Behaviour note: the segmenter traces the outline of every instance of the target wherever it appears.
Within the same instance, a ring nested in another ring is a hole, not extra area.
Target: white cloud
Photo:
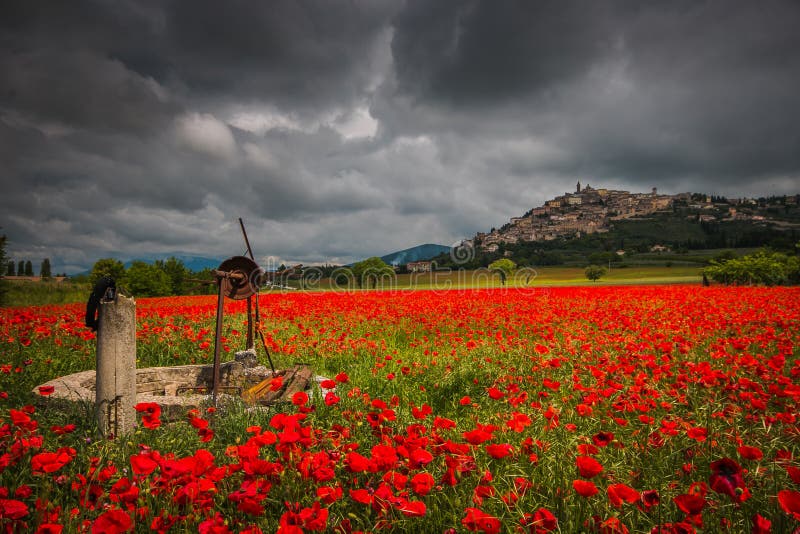
[[[176,119],[177,134],[179,142],[191,149],[198,152],[210,155],[217,158],[230,160],[236,155],[236,143],[230,129],[227,125],[210,114],[188,113]]]
[[[347,139],[363,138],[372,137],[376,134],[378,127],[378,121],[373,118],[366,107],[358,107],[350,112],[342,115],[335,120],[330,126]]]

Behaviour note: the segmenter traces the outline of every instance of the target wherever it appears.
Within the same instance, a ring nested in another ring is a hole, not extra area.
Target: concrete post
[[[99,431],[105,437],[116,437],[126,434],[135,428],[136,418],[134,407],[136,400],[136,329],[135,300],[118,294],[114,300],[101,300],[99,307],[99,324],[97,336],[96,369],[96,412]]]

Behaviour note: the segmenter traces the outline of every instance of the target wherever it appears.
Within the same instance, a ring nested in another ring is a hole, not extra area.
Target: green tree
[[[51,267],[49,258],[45,258],[42,262],[40,268],[40,276],[44,279],[48,279],[52,277]]]
[[[125,275],[125,269],[124,265],[121,261],[111,258],[104,258],[96,261],[92,268],[91,273],[89,277],[89,281],[92,286],[101,278],[104,276],[109,276],[117,281],[117,283],[121,282]]]
[[[7,265],[6,276],[15,276],[16,271],[15,270],[15,263],[13,260],[9,260]]]
[[[33,267],[32,263],[29,259],[28,261],[26,261],[25,266],[24,273],[25,271],[25,276],[33,276]]]
[[[352,268],[353,275],[359,287],[376,287],[379,280],[392,279],[394,275],[394,270],[382,260],[378,257],[372,257],[359,262],[355,263]]]
[[[125,287],[136,297],[159,296],[169,295],[171,292],[171,281],[168,275],[155,265],[150,265],[141,261],[134,261],[128,269],[125,275]]]
[[[703,270],[703,274],[716,281],[725,284],[748,285],[765,285],[769,286],[800,283],[800,258],[766,250],[762,250],[755,253],[721,262],[712,260],[710,265]]]
[[[18,261],[17,272],[17,276],[24,276],[25,268],[25,264],[23,260]]]
[[[507,258],[501,258],[493,262],[488,266],[489,270],[497,272],[500,276],[502,285],[506,285],[506,280],[511,277],[516,270],[516,264],[511,260]]]
[[[158,259],[155,263],[156,267],[165,273],[168,277],[170,281],[170,294],[175,295],[182,295],[187,293],[186,281],[189,272],[182,261],[174,257],[169,257],[166,261]]]
[[[596,281],[606,274],[607,271],[605,267],[596,265],[589,265],[585,270],[585,274],[586,278],[592,281]]]

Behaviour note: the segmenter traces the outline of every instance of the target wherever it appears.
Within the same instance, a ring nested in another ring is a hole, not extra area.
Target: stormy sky
[[[639,191],[694,191],[739,197],[800,192],[800,6],[797,2],[703,1],[318,0],[229,1],[193,0],[10,1],[0,6],[0,231],[8,236],[10,256],[35,262],[49,256],[56,271],[77,272],[104,256],[127,258],[175,252],[222,257],[243,253],[237,218],[244,218],[256,255],[288,262],[343,263],[428,242],[448,245],[502,223],[581,183]]]

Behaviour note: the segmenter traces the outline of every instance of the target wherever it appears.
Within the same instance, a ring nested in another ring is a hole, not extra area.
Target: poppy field
[[[320,378],[311,390],[293,395],[292,402],[254,411],[241,402],[189,412],[181,421],[162,421],[157,404],[136,405],[141,420],[134,433],[114,439],[99,439],[91,405],[60,406],[40,384],[56,377],[95,367],[94,334],[83,326],[83,304],[0,309],[0,528],[7,532],[115,532],[288,533],[320,532],[517,533],[670,533],[715,532],[779,533],[800,531],[800,291],[796,288],[637,286],[421,291],[351,291],[268,293],[260,296],[261,321],[276,366],[309,363]],[[137,366],[142,367],[212,362],[215,296],[137,300]],[[226,302],[224,350],[231,354],[245,345],[244,302]]]

